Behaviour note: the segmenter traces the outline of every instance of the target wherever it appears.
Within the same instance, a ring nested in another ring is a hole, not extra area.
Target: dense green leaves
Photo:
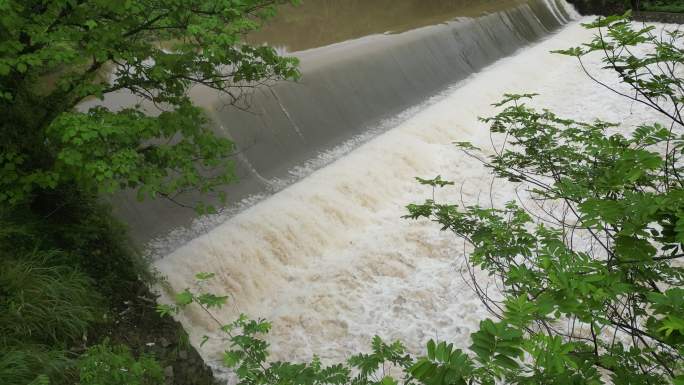
[[[243,94],[272,81],[297,78],[296,59],[279,57],[272,48],[244,44],[243,35],[259,27],[284,0],[0,0],[0,211],[0,384],[76,383],[74,362],[84,343],[93,343],[104,330],[91,330],[96,322],[111,322],[107,327],[115,329],[112,314],[102,315],[101,302],[114,306],[139,294],[121,292],[145,285],[137,280],[149,272],[139,268],[109,211],[96,204],[102,196],[124,189],[134,190],[140,199],[163,197],[207,212],[214,208],[200,202],[179,201],[176,195],[191,191],[224,197],[219,188],[235,179],[230,159],[235,149],[229,140],[216,136],[206,115],[187,95],[191,87],[204,87],[224,93],[229,103],[240,104]],[[103,347],[89,350],[81,364],[80,384],[153,384],[164,380],[150,358],[137,360],[124,349]],[[179,296],[184,305],[196,301],[208,307],[220,306],[226,298],[202,292],[196,297]],[[122,106],[108,99],[118,92],[127,100]],[[168,315],[177,309],[168,305],[159,311]]]
[[[79,380],[79,385],[160,385],[165,383],[163,371],[157,362],[151,357],[143,356],[138,359],[134,358],[130,350],[123,346],[112,346],[107,341],[91,347],[80,357],[78,365],[80,373]]]
[[[458,148],[484,163],[497,176],[519,184],[528,191],[528,202],[510,202],[499,207],[461,206],[429,200],[424,203],[409,205],[407,218],[429,218],[468,241],[473,247],[468,262],[489,272],[503,290],[504,302],[493,301],[484,292],[478,292],[501,321],[484,320],[479,331],[472,335],[475,361],[505,383],[582,384],[603,384],[608,376],[614,384],[672,383],[684,370],[682,330],[684,268],[679,260],[683,258],[684,202],[682,172],[682,80],[677,69],[684,61],[684,52],[680,48],[684,36],[678,31],[655,32],[654,27],[635,28],[625,17],[602,18],[586,26],[601,31],[589,45],[559,52],[580,58],[595,51],[603,53],[607,69],[615,71],[634,92],[627,96],[658,111],[669,123],[646,124],[632,129],[601,121],[585,122],[562,118],[547,110],[537,111],[524,102],[534,95],[506,95],[497,106],[503,109],[498,115],[482,120],[491,125],[491,131],[506,136],[503,146],[494,148],[494,156],[483,157],[474,146],[458,142]],[[487,377],[474,376],[484,383],[492,383]]]
[[[115,2],[90,0],[26,1],[7,0],[0,3],[0,113],[3,117],[0,127],[3,142],[0,147],[0,203],[18,204],[30,201],[35,194],[61,185],[76,184],[82,189],[106,193],[133,187],[141,199],[162,196],[173,200],[178,193],[192,190],[207,193],[235,179],[228,159],[234,150],[231,141],[214,136],[201,110],[192,104],[187,94],[190,87],[197,85],[225,92],[231,103],[239,104],[242,94],[269,81],[297,77],[296,59],[279,57],[271,47],[255,47],[242,43],[242,36],[260,26],[263,20],[273,14],[275,5],[286,0],[217,1],[213,0],[171,1],[141,0]],[[88,111],[75,110],[79,103],[92,99],[101,99],[114,92],[125,92],[142,101],[141,105],[108,108],[95,106]],[[186,202],[194,207],[199,202]]]
[[[640,2],[640,9],[645,11],[662,12],[684,12],[684,1],[680,0],[645,0]]]
[[[453,349],[453,344],[448,344],[444,342],[435,343],[432,339],[427,343],[427,357],[419,358],[410,368],[410,374],[418,380],[427,385],[438,384],[467,384],[468,378],[472,376],[473,367],[470,357],[459,349]]]

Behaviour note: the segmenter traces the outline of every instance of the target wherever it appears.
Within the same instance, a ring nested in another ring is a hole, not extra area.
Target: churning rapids
[[[453,141],[470,141],[484,149],[491,145],[487,127],[476,118],[495,114],[494,104],[505,92],[535,92],[540,94],[532,104],[547,107],[564,116],[588,119],[593,117],[628,124],[651,118],[648,111],[598,87],[584,75],[575,60],[548,51],[575,46],[590,39],[592,31],[583,30],[575,13],[566,3],[537,0],[483,16],[390,35],[378,35],[301,53],[304,85],[281,84],[259,96],[256,104],[265,112],[253,121],[216,109],[213,114],[219,125],[242,124],[245,128],[228,134],[242,146],[255,142],[254,151],[241,159],[248,185],[277,185],[278,188],[250,190],[267,196],[239,212],[197,220],[183,236],[195,238],[181,245],[165,240],[175,249],[154,263],[175,291],[194,286],[194,274],[204,271],[217,273],[205,290],[231,295],[228,306],[213,313],[226,324],[242,313],[271,320],[274,328],[268,338],[274,359],[310,359],[315,353],[325,361],[345,359],[349,354],[366,350],[372,335],[403,340],[411,352],[419,353],[429,338],[445,339],[466,347],[471,333],[487,313],[463,278],[463,244],[450,233],[441,233],[434,223],[403,220],[406,204],[430,198],[433,191],[416,183],[413,177],[433,177],[439,174],[457,184],[436,194],[439,200],[489,201],[490,189],[500,200],[514,197],[511,187],[494,181],[483,167],[454,148]],[[200,311],[187,310],[179,317],[196,345],[205,334],[213,338],[199,350],[211,364],[226,347],[212,319]],[[169,229],[161,207],[140,209],[146,218],[141,227]],[[586,66],[599,69],[599,57],[590,57]],[[288,185],[278,185],[286,174],[298,180]],[[267,132],[281,126],[288,126],[291,132]],[[602,79],[613,84],[617,80],[603,74]],[[317,90],[339,91],[341,96]],[[258,153],[269,157],[256,160]]]

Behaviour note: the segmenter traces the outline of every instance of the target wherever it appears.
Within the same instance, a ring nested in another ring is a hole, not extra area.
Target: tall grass
[[[105,314],[110,313],[130,295],[129,288],[138,287],[140,278],[145,277],[146,267],[127,242],[125,230],[111,215],[111,210],[93,196],[86,196],[65,187],[63,191],[46,193],[36,198],[30,205],[0,209],[0,385],[16,385],[39,384],[48,379],[51,385],[72,384],[78,381],[78,357],[89,346],[106,336],[106,322],[102,322]]]
[[[71,365],[69,360],[66,356],[66,352],[45,346],[28,344],[20,346],[3,346],[0,355],[0,382],[4,385],[36,385],[48,382],[52,384],[61,383],[66,383],[69,379],[65,374],[67,368]]]
[[[23,256],[5,256],[0,261],[0,383],[4,385],[27,384],[44,376],[52,379],[57,383],[67,380],[70,357],[74,355],[69,351],[85,334],[92,322],[100,318],[102,313],[102,298],[94,288],[92,281],[77,269],[69,266],[50,264],[60,255],[55,251]]]
[[[31,256],[21,260],[12,259],[0,261],[0,287],[3,294],[0,304],[0,334],[4,340],[14,338],[29,339],[49,343],[73,340],[80,338],[97,316],[102,299],[94,288],[90,279],[74,268],[64,265],[50,266],[50,259],[56,252],[42,256]]]

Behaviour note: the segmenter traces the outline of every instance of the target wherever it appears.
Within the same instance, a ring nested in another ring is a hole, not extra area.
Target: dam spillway
[[[270,90],[254,96],[274,103],[261,118],[280,112],[281,123],[257,126],[240,138],[227,123],[236,124],[231,111],[215,110],[215,118],[241,146],[263,139],[262,155],[269,152],[267,128],[279,127],[289,139],[281,139],[283,162],[256,161],[260,152],[245,152],[246,179],[255,174],[255,186],[277,185],[274,192],[266,189],[266,197],[237,213],[195,221],[193,233],[182,233],[182,245],[155,262],[156,267],[175,291],[194,285],[194,274],[204,271],[217,273],[205,290],[230,295],[229,304],[214,315],[223,322],[230,322],[240,313],[271,319],[274,329],[269,337],[274,359],[309,359],[315,353],[324,360],[343,360],[350,354],[365,350],[372,335],[404,340],[409,350],[417,353],[429,338],[446,339],[462,347],[468,345],[468,336],[487,313],[461,276],[467,274],[462,263],[463,244],[448,233],[440,233],[434,223],[403,221],[404,205],[430,197],[430,189],[416,183],[412,178],[441,176],[458,184],[437,193],[438,200],[477,202],[493,191],[498,201],[515,197],[510,186],[493,182],[486,169],[454,148],[452,141],[469,141],[486,149],[490,142],[487,127],[476,118],[495,114],[493,104],[506,92],[535,92],[541,95],[533,104],[555,110],[559,115],[582,119],[597,118],[627,124],[653,117],[639,105],[630,105],[606,90],[596,88],[572,59],[548,53],[589,41],[592,32],[584,30],[561,3],[537,2],[535,6],[544,6],[557,21],[546,26],[540,17],[529,18],[540,35],[497,57],[492,56],[438,88],[421,95],[418,83],[408,89],[422,96],[388,113],[370,114],[358,125],[353,125],[354,116],[345,117],[331,134],[335,139],[328,142],[326,133],[319,142],[312,139],[315,126],[308,126],[295,108],[299,99],[288,99],[287,92],[295,93],[296,83],[275,86],[276,97],[269,99]],[[226,348],[212,319],[202,312],[189,309],[179,317],[197,345],[204,334],[213,338],[200,350],[210,363]],[[430,41],[433,31],[454,25],[448,24],[421,28],[396,35],[408,40]],[[312,50],[300,53],[305,77],[319,69],[322,80],[326,75],[324,62],[305,59]],[[272,182],[300,166],[305,168],[297,182],[282,187]],[[351,140],[351,145],[311,166],[306,164],[321,153]],[[537,15],[530,4],[484,17],[497,17],[522,11]],[[366,47],[381,35],[319,50],[338,50],[355,43]],[[393,92],[392,80],[367,79],[367,88],[386,87]],[[479,18],[455,21],[486,34]],[[328,116],[310,110],[311,120],[325,122]],[[601,60],[590,56],[586,65],[598,69]],[[149,220],[164,221],[166,217],[151,210]],[[399,62],[398,52],[394,57],[394,68],[411,65]],[[382,127],[364,138],[364,128]],[[299,141],[315,148],[305,156],[298,153],[309,148]],[[328,84],[347,90],[343,81]],[[429,103],[420,104],[435,94],[441,95]],[[373,105],[349,108],[374,110]],[[412,60],[433,60],[423,55]],[[600,78],[613,85],[615,78]],[[446,67],[440,74],[453,73]],[[485,47],[482,41],[472,47]]]
[[[373,34],[319,47],[330,40],[297,40],[290,47],[280,34],[268,30],[255,38],[281,46],[285,50],[307,48],[287,55],[297,56],[301,62],[302,79],[297,82],[282,82],[258,89],[244,98],[246,111],[226,106],[226,100],[214,92],[201,88],[193,90],[193,99],[207,109],[219,134],[231,138],[236,144],[235,168],[239,181],[224,188],[229,200],[226,212],[238,211],[298,180],[409,116],[429,99],[488,65],[548,36],[572,19],[573,10],[563,0],[532,0],[526,1],[492,0],[483,2],[431,0],[421,3],[436,8],[407,25],[402,19],[399,32]],[[133,193],[116,198],[115,205],[119,214],[130,226],[132,234],[140,244],[156,239],[162,255],[202,232],[191,226],[196,213],[163,200],[137,202]],[[185,193],[176,199],[190,205],[203,198]],[[337,4],[336,13],[343,1],[312,1],[312,6],[318,4]],[[416,3],[416,0],[405,0],[399,3]],[[356,37],[353,33],[339,38]],[[374,8],[368,12],[381,12]]]

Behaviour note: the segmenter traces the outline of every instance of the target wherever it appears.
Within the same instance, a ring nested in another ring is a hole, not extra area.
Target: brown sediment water
[[[290,4],[278,8],[277,16],[269,21],[258,31],[247,37],[248,42],[260,44],[264,43],[288,52],[300,51],[324,46],[370,35],[390,33],[395,34],[418,28],[447,22],[460,17],[477,17],[487,13],[495,12],[523,4],[527,0],[341,0],[306,0],[296,7]]]

